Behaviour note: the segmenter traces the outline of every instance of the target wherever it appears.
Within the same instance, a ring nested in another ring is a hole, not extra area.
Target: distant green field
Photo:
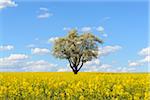
[[[79,72],[79,74],[75,75],[73,73],[67,72],[59,72],[61,73],[55,72],[13,72],[9,73],[1,72],[0,75],[0,100],[23,100],[55,100],[92,100],[150,100],[150,74],[148,73],[96,73],[86,72],[88,73]]]

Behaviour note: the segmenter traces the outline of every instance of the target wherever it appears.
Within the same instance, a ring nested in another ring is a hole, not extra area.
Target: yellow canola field
[[[0,75],[0,100],[150,100],[150,74],[146,73],[101,73],[79,72],[79,74],[75,75],[73,73],[67,72],[59,72],[61,73],[55,72],[14,72],[9,73],[1,72]]]

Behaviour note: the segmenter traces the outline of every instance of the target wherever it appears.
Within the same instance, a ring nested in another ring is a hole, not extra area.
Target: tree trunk
[[[78,73],[78,70],[75,70],[73,71],[75,75]]]

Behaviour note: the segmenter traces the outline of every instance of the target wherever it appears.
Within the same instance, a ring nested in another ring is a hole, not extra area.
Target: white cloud
[[[144,48],[139,52],[138,53],[139,56],[144,57],[144,58],[136,61],[130,62],[129,61],[128,66],[139,66],[143,65],[147,63],[150,63],[150,47],[146,47],[148,48]]]
[[[11,54],[7,57],[0,58],[0,71],[57,71],[58,68],[55,66],[57,66],[56,64],[52,64],[48,62],[43,60],[33,61],[28,61],[29,56],[25,54]]]
[[[102,34],[103,37],[108,37],[108,35],[106,34]]]
[[[7,68],[9,67],[3,68],[0,67],[0,72],[16,72],[18,70],[14,68]]]
[[[78,30],[81,30],[81,32],[91,32],[92,31],[92,27],[85,27],[87,26],[81,28]],[[69,27],[64,27],[63,30],[66,31],[70,31],[72,29],[76,29],[77,31],[78,27],[71,27],[73,28]]]
[[[83,66],[83,69],[82,67],[81,71],[86,72],[94,72],[99,71],[99,68],[101,67],[96,66],[92,65],[94,66]]]
[[[99,26],[96,28],[96,32],[97,31],[103,34],[101,35],[104,37],[108,37],[108,34],[104,33],[105,30],[103,26]]]
[[[59,38],[57,37],[52,37],[48,39],[48,43],[52,43]]]
[[[37,60],[39,61],[34,61],[26,62],[23,68],[21,68],[21,70],[26,71],[35,71],[33,72],[37,71],[41,71],[39,72],[44,71],[51,71],[55,70],[57,65],[56,64],[52,64],[47,62],[43,60]]]
[[[136,68],[134,67],[118,67],[114,66],[111,64],[105,64],[107,63],[101,64],[96,64],[98,65],[91,63],[91,65],[88,65],[84,64],[83,69],[82,67],[81,71],[88,72],[135,72],[136,70]]]
[[[128,61],[128,66],[132,66],[130,67],[137,66],[141,66],[147,63],[150,63],[150,56],[147,56],[143,59],[135,61],[129,62]]]
[[[112,68],[112,65],[106,64],[102,64],[100,61],[100,59],[94,59],[91,61],[89,61],[84,64],[82,69],[81,70],[86,72],[99,71],[106,71],[111,68]]]
[[[38,18],[42,19],[47,18],[51,15],[53,15],[47,12],[45,12],[37,16]]]
[[[121,49],[123,47],[116,45],[112,46],[108,46],[102,47],[99,48],[99,55],[101,56],[105,56],[109,54],[113,53]]]
[[[82,27],[81,30],[83,32],[91,32],[92,30],[92,28],[90,27]]]
[[[66,31],[70,31],[72,29],[69,27],[64,27],[63,30]]]
[[[61,68],[56,71],[58,72],[68,72],[73,71],[71,69],[67,68]]]
[[[29,56],[24,54],[11,54],[10,56],[2,58],[0,58],[0,67],[9,66],[15,66],[18,62],[22,62],[21,61],[26,59],[30,57]]]
[[[109,35],[105,34],[104,34],[104,30],[105,30],[103,26],[97,26],[99,27],[92,26],[94,27],[87,26],[83,26],[85,27],[80,27],[79,30],[82,32],[92,32],[90,31],[95,30],[101,33],[103,33],[102,37],[103,35],[103,37],[107,37]],[[66,31],[70,31],[72,29],[77,29],[79,28],[77,27],[73,28],[69,27],[64,27],[63,30]]]
[[[104,27],[100,26],[95,29],[101,33],[104,33]]]
[[[22,59],[23,57],[20,58],[20,56],[17,60],[11,59],[13,60],[7,59],[5,59],[1,61],[1,58],[0,61],[0,71],[33,71],[31,72],[35,71],[33,72],[37,71],[35,72],[39,71],[37,72],[46,71],[57,71],[58,69],[57,65],[56,64],[52,64],[44,60],[30,61],[26,61]]]
[[[137,61],[133,62],[128,62],[128,66],[141,66],[143,64],[141,62]]]
[[[49,11],[48,8],[40,7],[40,10],[45,11]]]
[[[86,62],[86,65],[93,65],[94,64],[99,65],[100,64],[100,60],[98,59],[94,59],[91,61]]]
[[[141,56],[148,56],[149,55],[150,57],[150,47],[146,47],[148,48],[143,48],[138,54]]]
[[[140,60],[141,62],[146,63],[150,63],[150,54],[148,57],[147,55],[144,59]]]
[[[45,48],[32,48],[31,51],[32,54],[43,55],[51,53],[50,52],[50,50]]]
[[[76,29],[77,31],[78,27],[71,27],[73,28],[69,27],[64,27],[63,30],[66,31],[70,31],[72,29]]]
[[[8,57],[6,58],[9,60],[20,60],[27,59],[29,57],[27,55],[23,54],[12,54]]]
[[[105,69],[111,68],[112,66],[108,64],[102,64],[100,67],[100,68]]]
[[[16,7],[18,5],[12,0],[0,0],[0,10],[1,10],[7,7]]]
[[[112,71],[115,72],[135,72],[136,70],[136,68],[134,67],[119,67],[116,69]]]
[[[49,18],[47,17],[53,16],[53,13],[50,13],[48,9],[46,8],[42,8],[42,6],[39,10],[39,16],[38,14],[37,18],[42,19]]]
[[[92,65],[87,65],[85,64],[81,70],[82,71],[87,72],[91,72],[95,71],[93,72],[102,71],[108,71],[111,67],[112,69],[112,66],[108,64],[100,64],[94,65],[90,64]]]
[[[1,45],[0,47],[0,51],[5,51],[14,49],[14,46],[10,45]]]

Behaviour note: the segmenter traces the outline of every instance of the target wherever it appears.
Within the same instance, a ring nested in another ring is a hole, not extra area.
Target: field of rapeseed
[[[138,73],[134,74],[128,73],[82,73],[82,72],[77,75],[75,75],[72,73],[56,73],[48,72],[38,73],[32,72],[22,73],[7,73],[1,72],[0,75],[0,100],[31,100],[71,100],[123,100],[150,100],[150,83],[149,78],[150,80],[150,74],[144,73]]]

